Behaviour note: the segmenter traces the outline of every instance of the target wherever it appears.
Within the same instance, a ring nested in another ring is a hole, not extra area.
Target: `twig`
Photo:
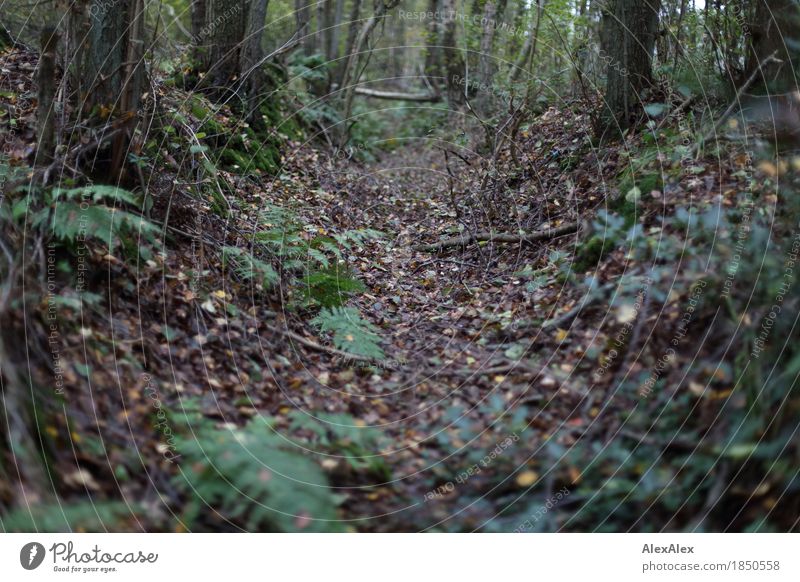
[[[421,252],[438,252],[444,249],[454,247],[462,247],[476,242],[515,243],[525,243],[529,244],[548,240],[576,232],[580,226],[576,222],[563,225],[559,227],[538,232],[518,235],[507,233],[479,232],[442,240],[436,243],[413,246],[413,250]]]
[[[310,349],[330,354],[341,358],[347,361],[354,361],[368,363],[376,365],[381,365],[382,361],[380,359],[368,357],[343,351],[336,348],[325,346],[304,337],[291,331],[269,326],[269,328],[297,342]]]

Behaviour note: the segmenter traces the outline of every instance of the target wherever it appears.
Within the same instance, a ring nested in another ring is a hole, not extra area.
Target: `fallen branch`
[[[442,240],[436,243],[415,246],[411,248],[416,251],[430,253],[453,247],[462,247],[476,242],[517,243],[524,243],[529,244],[548,240],[576,232],[579,227],[577,222],[563,225],[559,227],[538,232],[518,235],[507,233],[479,232]]]
[[[320,344],[291,331],[282,329],[270,325],[270,328],[298,343],[312,350],[326,353],[340,358],[346,362],[359,362],[377,365],[381,365],[382,360],[347,352],[331,347]]]
[[[354,93],[361,95],[374,98],[393,100],[399,100],[419,102],[437,102],[442,99],[439,95],[432,93],[408,93],[374,90],[361,87],[356,87]]]

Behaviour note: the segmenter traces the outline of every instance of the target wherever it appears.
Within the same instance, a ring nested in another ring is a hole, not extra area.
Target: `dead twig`
[[[479,242],[510,243],[508,244],[520,243],[529,244],[548,240],[576,232],[580,225],[575,222],[563,225],[559,227],[533,233],[520,234],[485,232],[479,232],[445,239],[436,243],[415,246],[411,249],[420,252],[439,252],[450,247],[463,247],[473,243]]]

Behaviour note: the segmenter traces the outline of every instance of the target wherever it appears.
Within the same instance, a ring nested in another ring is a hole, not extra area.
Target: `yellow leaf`
[[[566,339],[568,335],[568,331],[560,328],[558,328],[556,332],[556,341],[560,342],[565,340]]]
[[[528,487],[534,484],[538,480],[539,476],[536,472],[528,470],[519,474],[516,479],[516,484],[520,487]]]
[[[772,177],[776,177],[778,174],[778,169],[776,165],[766,160],[762,160],[758,165],[757,168],[762,172]]]

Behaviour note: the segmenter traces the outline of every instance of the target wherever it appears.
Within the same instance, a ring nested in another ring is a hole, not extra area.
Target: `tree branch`
[[[436,243],[413,246],[412,250],[429,253],[439,252],[446,248],[461,247],[477,242],[516,243],[524,243],[529,244],[548,240],[576,232],[579,226],[577,222],[563,225],[559,227],[538,232],[518,235],[507,233],[479,232],[442,240]]]

